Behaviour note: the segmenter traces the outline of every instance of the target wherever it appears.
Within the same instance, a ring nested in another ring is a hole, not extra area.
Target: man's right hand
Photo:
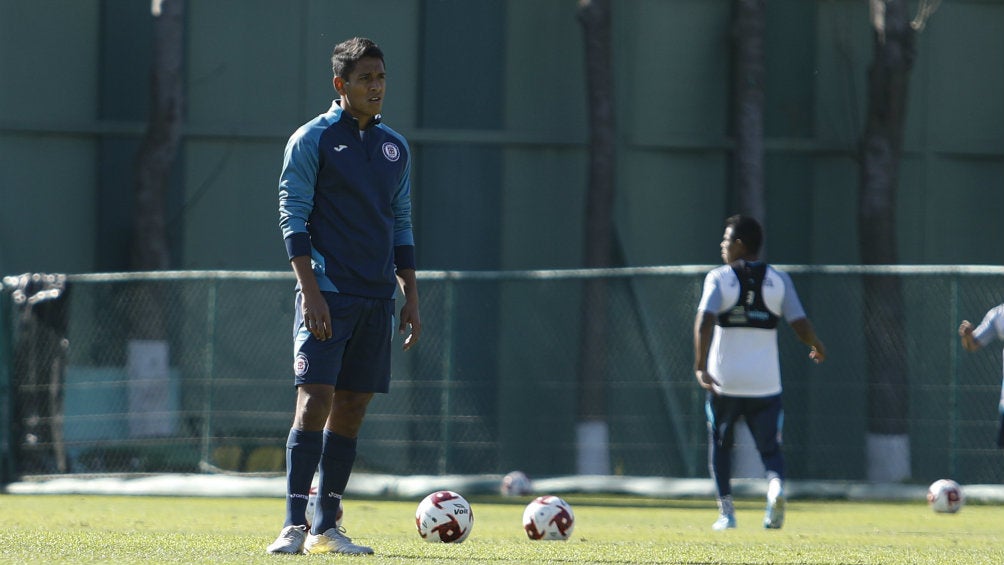
[[[695,370],[695,375],[701,387],[710,392],[714,392],[714,387],[716,386],[720,387],[720,383],[708,372],[705,370]]]
[[[305,326],[308,331],[318,340],[324,341],[332,337],[332,332],[330,311],[327,303],[320,291],[312,292],[301,292],[302,300],[300,305]]]

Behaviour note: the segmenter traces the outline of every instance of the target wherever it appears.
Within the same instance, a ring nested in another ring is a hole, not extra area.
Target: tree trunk
[[[600,268],[612,266],[613,217],[612,213],[615,185],[615,136],[611,28],[611,0],[579,0],[578,18],[584,30],[589,120],[589,175],[586,208],[585,237],[585,263],[588,268]],[[586,279],[581,308],[583,333],[579,358],[578,449],[578,470],[580,474],[609,474],[609,455],[605,400],[605,379],[607,360],[607,302],[606,281],[601,279]]]
[[[180,141],[184,107],[184,0],[153,0],[154,25],[153,66],[151,73],[150,114],[147,129],[136,160],[135,173],[135,200],[134,221],[130,263],[133,270],[144,271],[170,269],[172,264],[167,233],[167,195]],[[128,310],[130,333],[133,339],[163,340],[167,334],[165,316],[167,309],[164,295],[153,282],[141,282],[136,284]]]
[[[732,20],[733,57],[732,102],[734,147],[732,157],[732,192],[740,213],[751,216],[766,225],[764,154],[765,56],[765,32],[766,6],[764,0],[733,0]],[[733,477],[763,478],[765,471],[752,435],[744,425],[736,429],[735,447],[733,454]],[[762,245],[761,256],[766,256],[766,245]]]
[[[166,227],[166,199],[171,173],[177,156],[184,110],[183,70],[184,48],[184,0],[165,0],[160,4],[161,14],[155,17],[153,69],[151,75],[151,102],[148,126],[136,161],[135,178],[135,210],[130,262],[133,270],[161,270],[171,268],[171,260]]]
[[[874,37],[874,58],[868,72],[868,113],[860,148],[860,171],[858,225],[860,255],[863,265],[898,264],[895,207],[906,115],[908,81],[914,58],[914,30],[910,27],[906,0],[891,0],[885,3],[884,31],[876,30]],[[905,333],[903,325],[905,310],[899,278],[892,276],[869,276],[864,279],[864,330],[868,378],[869,479],[882,482],[898,481],[909,477],[908,413],[909,407]]]
[[[765,80],[764,41],[766,8],[764,0],[735,0],[733,19],[734,55],[734,129],[735,145],[733,155],[733,185],[740,212],[758,219],[764,226],[766,221],[764,174],[764,118]]]

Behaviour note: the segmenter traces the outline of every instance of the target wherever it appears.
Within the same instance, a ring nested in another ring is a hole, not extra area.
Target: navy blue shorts
[[[765,397],[740,397],[716,395],[709,394],[706,409],[711,439],[721,447],[729,449],[734,445],[735,426],[740,418],[744,419],[760,453],[774,453],[782,443],[783,411],[781,394]]]
[[[296,295],[293,333],[294,337],[294,373],[296,386],[307,384],[329,384],[340,390],[359,392],[385,393],[389,391],[391,350],[394,326],[394,300],[368,298],[331,292],[322,292],[330,310],[332,322],[332,337],[325,341],[319,341],[306,329],[302,315],[300,291]]]

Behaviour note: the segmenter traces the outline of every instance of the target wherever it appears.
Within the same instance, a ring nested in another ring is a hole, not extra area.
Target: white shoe
[[[716,531],[722,531],[728,529],[735,529],[736,525],[735,512],[733,500],[731,494],[726,496],[717,498],[717,503],[719,510],[719,518],[712,524],[712,529]]]
[[[300,554],[304,553],[304,546],[307,535],[305,526],[292,525],[284,528],[274,542],[266,548],[269,554]]]
[[[786,501],[782,481],[778,478],[774,478],[769,482],[767,494],[767,505],[763,524],[765,529],[780,529],[783,525],[785,514]]]
[[[717,520],[712,524],[712,529],[716,531],[723,531],[729,529],[736,529],[736,522],[734,514],[721,514]]]
[[[304,544],[304,553],[313,554],[327,553],[350,554],[374,554],[371,547],[354,544],[344,533],[342,528],[330,528],[321,534],[310,534],[307,538]]]

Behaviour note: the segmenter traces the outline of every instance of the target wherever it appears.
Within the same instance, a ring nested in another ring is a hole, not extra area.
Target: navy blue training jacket
[[[279,222],[289,258],[309,255],[321,290],[375,298],[393,298],[396,288],[395,269],[415,269],[414,238],[411,219],[410,149],[404,137],[380,122],[379,116],[361,133],[356,120],[335,101],[329,110],[297,129],[287,143],[279,186]]]

